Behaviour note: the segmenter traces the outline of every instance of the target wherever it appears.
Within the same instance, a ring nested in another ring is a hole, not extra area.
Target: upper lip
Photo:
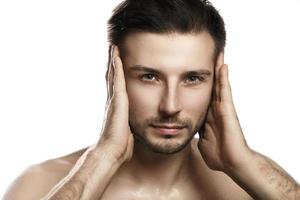
[[[160,124],[162,125],[158,124],[155,124],[151,125],[157,128],[161,128],[172,129],[180,129],[185,127],[185,126],[174,124]]]

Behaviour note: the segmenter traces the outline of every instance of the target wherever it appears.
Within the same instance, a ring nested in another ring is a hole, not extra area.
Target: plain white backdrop
[[[27,166],[52,158],[64,155],[97,142],[102,125],[106,96],[105,75],[108,49],[106,24],[112,10],[121,0],[100,1],[56,0],[49,1],[33,0],[0,0],[0,159],[0,197],[11,183]],[[224,18],[227,31],[227,42],[225,61],[229,66],[229,74],[235,105],[245,137],[251,148],[273,159],[299,182],[300,178],[300,128],[299,123],[300,103],[300,67],[299,63],[300,51],[300,28],[299,24],[300,14],[300,2],[296,0],[279,1],[269,0],[259,1],[211,0]]]

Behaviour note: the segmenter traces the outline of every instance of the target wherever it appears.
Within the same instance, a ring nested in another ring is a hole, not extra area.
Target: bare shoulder
[[[67,175],[83,152],[87,149],[85,148],[80,150],[61,157],[50,159],[40,163],[32,165],[26,168],[11,184],[7,190],[3,198],[5,200],[20,200],[18,199],[27,200],[32,200],[39,199],[46,195],[51,189],[53,187],[63,178]]]
[[[195,170],[196,172],[194,177],[201,181],[195,181],[199,188],[204,188],[205,194],[209,194],[207,199],[214,199],[231,200],[235,199],[240,200],[254,200],[247,192],[231,179],[228,175],[224,173],[219,171],[215,171],[208,168],[199,151],[197,146],[199,138],[194,138],[192,141],[193,157],[195,161]]]

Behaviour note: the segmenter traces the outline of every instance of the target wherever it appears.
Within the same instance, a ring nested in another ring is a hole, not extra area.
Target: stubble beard
[[[135,141],[141,144],[141,146],[145,147],[149,150],[156,153],[169,155],[170,154],[174,154],[184,149],[193,139],[195,134],[200,131],[203,127],[203,123],[206,117],[206,112],[203,113],[202,112],[194,127],[190,120],[186,120],[183,122],[187,125],[184,131],[179,134],[183,134],[184,138],[177,140],[171,138],[175,136],[166,135],[159,139],[159,141],[153,139],[149,130],[149,125],[153,121],[158,121],[152,119],[146,120],[143,124],[137,123],[136,117],[132,116],[129,124],[131,131],[133,134]],[[174,122],[174,120],[171,121]],[[172,120],[167,120],[170,121]]]

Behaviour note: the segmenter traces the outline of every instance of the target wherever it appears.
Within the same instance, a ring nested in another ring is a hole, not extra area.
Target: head
[[[110,44],[118,46],[123,64],[129,101],[129,123],[136,140],[154,152],[168,154],[175,153],[185,148],[193,138],[196,133],[201,129],[206,117],[212,94],[216,61],[224,50],[226,34],[223,20],[214,7],[206,1],[196,0],[174,0],[170,1],[158,0],[128,0],[121,3],[115,10],[108,23],[109,27],[108,35]],[[176,125],[182,127],[176,135],[171,135],[160,134],[157,127],[164,125]]]

